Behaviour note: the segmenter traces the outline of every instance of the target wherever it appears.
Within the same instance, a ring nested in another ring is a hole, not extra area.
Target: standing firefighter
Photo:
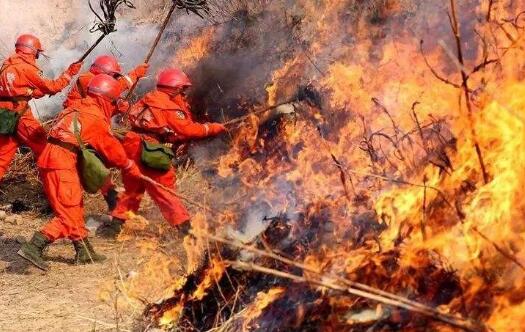
[[[78,101],[86,97],[87,86],[94,77],[99,74],[106,74],[115,78],[120,84],[121,93],[129,89],[138,80],[146,75],[149,67],[149,64],[141,64],[138,66],[127,75],[121,75],[122,69],[116,58],[110,55],[103,55],[96,58],[92,64],[88,72],[82,73],[75,82],[67,98],[64,103],[64,108],[66,109],[73,106]],[[109,177],[107,183],[101,188],[101,192],[106,202],[107,202],[109,211],[113,210],[116,204],[117,194],[114,184]]]
[[[34,98],[40,98],[46,95],[53,95],[64,89],[69,83],[72,77],[78,73],[81,67],[82,63],[73,63],[57,80],[49,80],[42,77],[42,73],[36,62],[43,50],[39,39],[32,35],[27,34],[19,36],[15,45],[16,53],[8,58],[3,64],[0,70],[0,180],[4,176],[20,144],[28,145],[35,154],[36,159],[40,155],[46,145],[46,132],[38,121],[34,118],[29,105],[29,101]]]
[[[92,185],[96,179],[99,185],[104,183],[107,169],[100,170],[87,167],[95,160],[103,167],[102,162],[93,154],[86,150],[87,145],[103,158],[106,163],[121,169],[126,177],[138,181],[141,174],[136,164],[128,158],[121,144],[111,133],[110,120],[117,110],[121,89],[118,81],[108,75],[102,74],[93,78],[87,88],[87,97],[61,113],[55,126],[50,130],[48,142],[38,161],[45,192],[56,216],[38,232],[34,234],[30,242],[23,245],[18,254],[43,270],[48,267],[43,258],[43,250],[54,241],[64,238],[72,240],[76,251],[75,262],[81,264],[103,261],[106,257],[96,254],[88,240],[88,231],[85,227],[83,205],[83,187],[95,191],[101,188]],[[82,166],[80,175],[76,165],[79,160]],[[99,179],[101,173],[105,174]]]
[[[120,83],[121,93],[129,89],[139,79],[144,77],[147,73],[149,66],[148,64],[141,64],[126,75],[122,75],[122,69],[116,58],[110,55],[103,55],[96,58],[87,72],[80,74],[68,95],[64,103],[64,108],[70,107],[77,101],[85,98],[88,84],[97,75],[102,74],[106,74],[115,78]]]
[[[131,109],[129,114],[132,130],[124,138],[123,145],[130,159],[135,160],[143,174],[166,187],[175,189],[176,181],[176,175],[172,163],[173,153],[163,143],[177,143],[193,139],[203,138],[217,135],[225,131],[224,125],[217,123],[201,124],[193,121],[191,111],[186,101],[185,94],[186,89],[192,86],[187,76],[179,69],[166,69],[160,73],[157,84],[157,90],[149,93]],[[148,182],[138,181],[124,174],[123,178],[125,192],[120,196],[116,207],[112,214],[113,218],[111,222],[102,225],[97,231],[100,236],[115,237],[119,234],[123,224],[128,217],[128,211],[134,212],[138,210],[145,191],[149,194],[159,207],[165,219],[172,225],[180,229],[183,234],[187,233],[190,227],[190,215],[178,197]]]

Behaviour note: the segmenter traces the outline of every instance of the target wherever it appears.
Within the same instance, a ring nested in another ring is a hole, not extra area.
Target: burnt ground
[[[36,177],[27,175],[8,176],[0,186],[0,331],[136,331],[141,330],[140,325],[141,312],[145,302],[156,301],[162,292],[181,274],[184,267],[185,254],[180,241],[175,236],[171,238],[151,236],[149,242],[139,239],[129,238],[124,241],[110,241],[92,237],[91,241],[99,252],[105,254],[109,258],[105,263],[83,266],[73,265],[74,250],[69,241],[61,241],[51,246],[47,252],[51,269],[45,273],[27,263],[16,255],[22,238],[28,238],[51,217],[50,212]],[[158,255],[154,245],[149,252],[143,248],[158,242],[161,249],[170,248],[163,260],[173,262],[176,267],[169,270],[170,278],[143,270],[153,256]],[[100,196],[90,196],[86,198],[86,215],[93,215],[95,220],[104,218],[105,204]],[[145,215],[153,226],[165,224],[150,200],[146,197],[141,213]],[[123,285],[132,277],[137,279],[128,286],[123,286],[131,295],[141,299],[141,301],[131,300],[117,291],[116,287]],[[146,287],[142,290],[142,285],[155,285]]]

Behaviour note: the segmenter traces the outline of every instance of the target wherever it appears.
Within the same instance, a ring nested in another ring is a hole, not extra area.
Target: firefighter
[[[178,69],[166,69],[160,73],[157,83],[157,89],[147,94],[135,105],[131,109],[128,115],[132,130],[127,133],[123,141],[123,145],[129,157],[137,163],[142,173],[164,186],[175,190],[176,176],[171,160],[173,156],[162,144],[167,143],[178,143],[194,139],[198,139],[217,135],[225,131],[225,127],[218,123],[200,123],[194,122],[190,109],[185,97],[186,90],[192,85],[185,73]],[[163,216],[169,223],[179,229],[183,235],[187,234],[190,228],[190,216],[180,199],[171,193],[148,182],[138,181],[124,174],[123,181],[126,191],[120,195],[115,209],[112,213],[112,220],[100,226],[97,231],[97,235],[113,238],[119,234],[124,223],[128,217],[129,212],[137,212],[145,192],[147,192],[160,209]],[[160,160],[158,153],[165,154],[165,161],[160,167],[154,163]],[[157,154],[150,160],[145,152]]]
[[[139,65],[133,70],[126,75],[122,75],[122,69],[116,58],[110,55],[103,55],[97,57],[88,71],[80,75],[71,89],[64,103],[64,109],[65,109],[71,106],[77,101],[85,97],[86,95],[87,86],[93,77],[99,74],[106,74],[111,76],[118,80],[121,87],[121,93],[127,90],[139,79],[144,77],[147,73],[149,65],[145,63]]]
[[[111,76],[118,80],[120,84],[122,92],[126,91],[138,80],[146,75],[149,67],[146,63],[138,65],[137,67],[126,75],[121,75],[122,69],[116,58],[110,55],[101,55],[96,58],[87,72],[81,74],[73,85],[64,103],[64,109],[67,109],[86,96],[87,87],[92,78],[99,74],[106,74]],[[117,195],[116,187],[110,177],[107,183],[101,188],[101,192],[108,206],[108,210],[112,211],[116,205]]]
[[[16,53],[5,60],[0,70],[0,180],[3,178],[20,144],[29,146],[37,158],[45,147],[46,141],[46,133],[42,126],[34,117],[29,105],[29,101],[34,98],[40,98],[46,95],[54,95],[64,89],[69,83],[74,75],[78,74],[83,63],[73,63],[58,79],[50,80],[42,77],[42,72],[37,65],[36,61],[43,52],[40,40],[34,36],[27,33],[18,37],[15,46]]]
[[[112,135],[110,121],[117,110],[121,90],[119,82],[109,75],[101,74],[93,77],[86,90],[86,97],[60,114],[55,125],[51,129],[49,133],[48,142],[37,163],[40,171],[45,192],[55,215],[53,219],[38,232],[34,234],[30,242],[25,243],[17,253],[28,260],[36,266],[44,270],[48,267],[43,258],[43,250],[55,241],[64,238],[72,240],[76,253],[75,260],[76,264],[86,264],[94,262],[103,261],[105,257],[96,253],[88,240],[88,231],[85,226],[83,211],[83,190],[81,178],[86,181],[82,174],[77,169],[77,160],[83,156],[79,152],[81,146],[86,145],[95,150],[103,159],[106,164],[119,168],[127,178],[139,181],[140,171],[136,163],[128,158],[125,151],[119,141]]]

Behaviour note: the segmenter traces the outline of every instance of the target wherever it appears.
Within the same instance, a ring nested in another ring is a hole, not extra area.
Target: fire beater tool
[[[100,43],[105,37],[111,33],[116,31],[115,27],[116,25],[116,12],[119,7],[123,5],[128,6],[126,7],[134,9],[136,8],[133,3],[129,0],[99,0],[99,4],[102,14],[99,14],[93,7],[90,0],[88,1],[90,9],[96,17],[95,25],[89,30],[92,33],[99,31],[102,33],[101,35],[95,42],[82,56],[77,62],[83,62],[87,57]]]
[[[167,27],[175,9],[184,9],[188,14],[191,12],[203,18],[203,13],[209,14],[209,8],[206,0],[173,0],[173,3],[168,13],[163,22],[154,42],[149,51],[145,59],[144,63],[149,63],[157,47],[164,32]],[[129,100],[137,86],[139,80],[137,80],[129,90],[125,98]]]
[[[310,105],[319,108],[321,107],[321,101],[319,93],[310,85],[298,87],[296,94],[291,98],[283,102],[252,112],[248,114],[228,121],[223,123],[224,126],[228,126],[242,122],[254,115],[258,115],[266,113],[276,109],[282,106],[290,104],[297,102],[305,101]],[[296,109],[294,106],[294,110]]]
[[[151,178],[143,175],[139,177],[144,181],[149,183],[152,185],[162,189],[177,197],[182,200],[187,202],[188,203],[204,210],[210,213],[220,214],[224,214],[219,211],[216,210],[208,206],[204,205],[178,193],[174,190],[157,182]]]

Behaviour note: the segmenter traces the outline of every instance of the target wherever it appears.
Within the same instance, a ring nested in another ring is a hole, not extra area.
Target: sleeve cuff
[[[134,162],[132,160],[128,159],[128,163],[127,164],[124,168],[124,171],[128,171],[129,170],[134,166]]]
[[[123,77],[126,81],[128,85],[128,87],[129,87],[133,86],[134,82],[128,75],[124,75]]]

